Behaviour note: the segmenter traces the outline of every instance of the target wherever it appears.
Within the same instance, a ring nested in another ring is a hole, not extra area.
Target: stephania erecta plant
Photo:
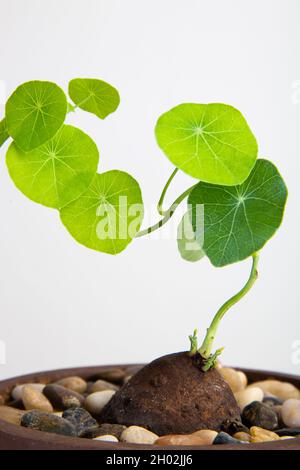
[[[184,385],[194,383],[194,393],[211,393],[212,400],[196,413],[197,424],[206,415],[204,426],[217,428],[219,424],[210,422],[221,393],[226,399],[220,409],[219,421],[238,414],[232,393],[225,389],[215,369],[217,358],[223,349],[212,350],[217,329],[224,314],[250,290],[257,278],[259,254],[264,245],[275,233],[281,223],[287,198],[287,188],[276,166],[269,160],[258,158],[257,142],[243,115],[235,107],[218,103],[206,104],[186,103],[176,106],[159,117],[155,129],[156,142],[174,167],[157,204],[159,219],[153,226],[141,229],[144,212],[141,189],[135,178],[123,170],[102,171],[97,145],[83,130],[65,123],[68,113],[81,109],[103,120],[117,109],[120,101],[118,91],[108,83],[97,79],[79,78],[70,81],[68,89],[69,99],[58,85],[45,81],[30,81],[19,86],[8,99],[5,109],[5,116],[0,123],[0,145],[11,139],[6,156],[8,171],[16,187],[31,200],[59,211],[61,221],[73,238],[86,247],[97,251],[115,255],[121,252],[136,238],[144,236],[159,229],[170,220],[179,205],[187,202],[187,208],[178,228],[178,250],[183,259],[195,263],[206,256],[214,266],[221,267],[251,258],[252,262],[249,278],[243,288],[220,307],[208,329],[202,343],[198,345],[197,330],[190,337],[191,351],[160,358],[147,368],[147,374],[138,373],[129,393],[126,387],[116,394],[102,416],[108,422],[133,422],[144,425],[148,418],[152,429],[162,432],[160,418],[151,407],[151,397],[147,400],[143,391],[151,378],[164,376],[167,381],[171,369],[171,377]],[[177,197],[170,207],[164,208],[165,195],[175,176],[180,170],[193,178],[193,184]],[[170,416],[169,421],[171,428],[185,432],[194,426],[178,423],[178,416]],[[135,408],[125,407],[132,389],[135,396]],[[140,410],[141,418],[137,418],[136,396],[141,396]],[[165,391],[164,401],[172,400],[171,394]],[[219,396],[215,391],[215,383],[219,384]],[[159,394],[166,390],[161,382]]]

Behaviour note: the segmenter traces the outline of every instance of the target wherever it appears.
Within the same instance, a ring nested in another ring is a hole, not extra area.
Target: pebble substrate
[[[247,376],[243,372],[218,364],[218,370],[229,385],[241,410],[241,421],[224,422],[222,431],[202,429],[190,434],[177,434],[160,436],[143,427],[132,425],[127,427],[117,424],[101,423],[99,416],[104,407],[120,388],[137,370],[132,370],[130,376],[121,369],[113,369],[101,372],[91,382],[77,376],[67,377],[52,383],[29,383],[16,385],[9,394],[0,395],[0,419],[10,423],[44,432],[48,432],[73,437],[89,438],[97,441],[116,442],[123,442],[135,444],[143,444],[188,446],[232,444],[247,445],[255,443],[294,438],[300,435],[300,391],[291,383],[270,379],[248,384]]]

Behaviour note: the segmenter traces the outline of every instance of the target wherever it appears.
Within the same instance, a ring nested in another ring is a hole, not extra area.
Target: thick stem
[[[248,280],[244,287],[235,295],[222,305],[214,317],[212,322],[210,326],[207,330],[205,338],[201,346],[198,351],[204,359],[208,359],[211,354],[213,342],[215,338],[217,329],[220,322],[226,312],[243,297],[244,297],[251,288],[255,282],[258,276],[257,267],[259,259],[259,254],[255,252],[252,256],[252,267],[250,275]]]
[[[181,202],[189,195],[192,190],[197,185],[194,185],[188,189],[177,198],[170,207],[165,213],[164,217],[158,222],[155,224],[151,226],[146,229],[142,230],[136,234],[136,237],[141,237],[149,234],[160,228],[168,222],[168,221],[173,215],[175,211]]]
[[[165,215],[167,211],[164,211],[163,208],[164,199],[167,191],[173,179],[179,170],[178,168],[175,168],[164,187],[159,200],[157,207],[158,213],[162,216],[164,216]]]

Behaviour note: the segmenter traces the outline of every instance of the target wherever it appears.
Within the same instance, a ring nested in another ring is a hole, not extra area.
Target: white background
[[[300,373],[300,354],[296,353],[300,338],[299,281],[299,207],[300,55],[299,0],[1,0],[0,39],[0,81],[8,96],[20,83],[32,79],[53,80],[67,90],[68,80],[75,77],[97,77],[108,81],[119,89],[122,101],[118,111],[104,121],[80,111],[68,120],[80,126],[97,141],[101,154],[100,171],[117,168],[131,172],[141,184],[148,214],[158,196],[173,167],[156,145],[153,130],[157,116],[180,102],[224,102],[237,107],[243,112],[259,142],[260,155],[275,162],[286,180],[290,194],[284,224],[262,252],[259,280],[251,293],[225,317],[215,346],[226,346],[222,362],[238,365]],[[6,364],[0,365],[0,377],[45,369],[92,364],[148,361],[164,354],[188,348],[187,337],[197,325],[203,335],[216,308],[245,283],[250,267],[250,260],[222,269],[213,268],[207,260],[194,264],[183,262],[177,253],[176,240],[135,240],[122,255],[114,257],[89,250],[74,241],[60,223],[57,212],[32,203],[16,189],[7,174],[3,146],[0,164],[0,339],[6,345]],[[169,202],[194,181],[183,174],[174,181],[169,197]]]

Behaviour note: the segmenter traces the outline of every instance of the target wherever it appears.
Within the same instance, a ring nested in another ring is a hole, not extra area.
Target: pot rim
[[[296,437],[292,439],[282,439],[275,441],[242,445],[237,445],[227,444],[212,446],[166,446],[143,444],[115,443],[100,441],[96,441],[91,439],[72,437],[38,431],[12,424],[0,419],[0,449],[13,449],[17,450],[26,449],[38,450],[43,449],[53,450],[57,449],[80,450],[109,450],[113,451],[126,450],[145,450],[152,451],[167,450],[171,451],[180,450],[201,450],[205,451],[234,450],[244,451],[245,450],[300,450],[300,437]],[[23,375],[0,381],[0,392],[9,393],[15,385],[31,382],[47,383],[72,375],[77,375],[87,379],[95,374],[109,370],[121,369],[129,373],[131,369],[141,367],[145,364],[122,364],[112,365],[58,369]],[[245,372],[250,382],[272,378],[290,382],[300,388],[300,376],[276,372],[235,367],[235,369]]]

